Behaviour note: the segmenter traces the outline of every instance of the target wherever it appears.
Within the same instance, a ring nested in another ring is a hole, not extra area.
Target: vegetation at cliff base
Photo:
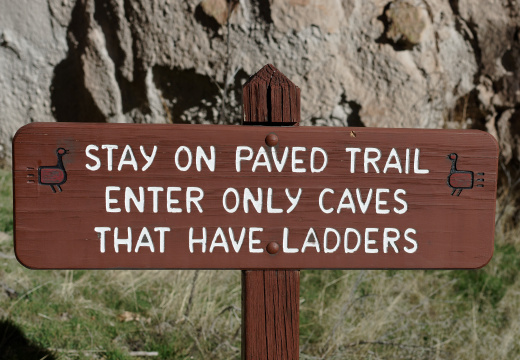
[[[185,270],[139,271],[87,271],[83,270],[37,271],[24,268],[13,256],[11,173],[2,169],[0,178],[0,359],[7,359],[239,359],[241,334],[241,271],[189,271]],[[518,275],[520,267],[520,230],[511,219],[515,212],[514,197],[503,193],[497,203],[498,219],[495,240],[495,252],[490,264],[479,270],[433,271],[416,270],[402,271],[371,271],[301,270],[300,303],[300,359],[512,359],[520,357],[520,279]]]

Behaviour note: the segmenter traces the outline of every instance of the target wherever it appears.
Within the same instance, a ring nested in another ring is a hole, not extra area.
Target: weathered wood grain
[[[20,129],[13,141],[14,156],[15,240],[16,254],[22,263],[31,268],[214,268],[254,269],[355,268],[476,268],[486,264],[493,254],[494,220],[498,154],[496,142],[489,134],[478,131],[355,128],[176,125],[98,124],[36,123]],[[362,232],[367,228],[415,229],[418,248],[413,254],[402,251],[407,242],[402,239],[395,243],[399,251],[384,252],[381,230],[375,234],[377,253],[367,253],[363,243],[355,253],[344,253],[343,244],[334,253],[324,253],[322,237],[326,228],[334,228],[343,235],[346,228],[355,228]],[[93,227],[131,227],[136,238],[143,227],[172,227],[165,240],[164,254],[144,247],[135,252],[135,238],[132,251],[115,252],[113,243],[107,241],[105,254],[100,252],[100,240]],[[179,187],[184,190],[174,193],[182,212],[173,214],[167,211],[165,190],[158,196],[158,213],[153,212],[153,194],[145,190],[144,212],[138,212],[133,204],[127,214],[124,204],[124,188],[135,190],[151,187]],[[218,226],[227,232],[231,226],[239,236],[240,228],[260,227],[265,230],[256,234],[261,242],[253,247],[264,250],[260,253],[250,253],[247,236],[239,252],[235,252],[227,235],[228,252],[221,246],[208,251]],[[216,167],[212,173],[204,165],[200,173],[193,165],[187,172],[175,168],[175,152],[182,145],[194,150],[199,146],[208,151],[211,145],[215,147]],[[242,195],[246,187],[256,195],[258,187],[262,189],[263,203],[260,214],[251,206],[246,214],[241,202],[236,213],[227,213],[222,206],[223,192],[232,186]],[[420,149],[420,168],[429,170],[428,174],[402,173],[390,168],[385,175],[382,170],[393,147],[403,160],[407,149]],[[287,163],[281,172],[261,166],[252,171],[254,159],[260,149],[268,149],[264,139],[272,132],[280,139],[275,149],[279,159],[289,147]],[[38,167],[57,164],[56,150],[61,147],[69,151],[62,157],[68,179],[55,194],[48,185],[38,184]],[[447,156],[452,153],[458,153],[457,169],[474,172],[475,180],[484,172],[482,187],[475,186],[456,195],[448,183],[452,162]],[[350,157],[346,147],[381,149],[380,174],[371,168],[365,174],[362,153],[354,161],[356,173],[350,174]],[[391,210],[389,214],[377,214],[373,198],[365,214],[361,212],[355,193],[358,188],[364,201],[370,189],[387,188],[391,193],[382,196],[389,204],[380,207]],[[311,147],[320,147],[328,153],[328,164],[323,172],[313,173],[309,170]],[[187,214],[185,189],[190,186],[204,189],[201,214],[194,208]],[[195,236],[201,235],[203,226],[208,231],[206,252],[202,253],[200,245],[191,254],[188,245],[189,229],[193,227]],[[126,145],[131,145],[139,166],[137,171],[127,164],[118,172],[117,167]],[[106,186],[119,186],[123,191],[113,194],[121,213],[106,213]],[[250,146],[254,151],[253,160],[242,162],[241,171],[236,171],[235,156],[237,146]],[[85,164],[95,164],[84,152],[89,144],[98,144],[101,164],[99,171],[89,171]],[[308,150],[297,153],[306,172],[292,173],[290,159],[292,147],[304,147]],[[152,165],[145,172],[140,169],[145,163],[138,148],[142,145],[149,153],[155,144],[158,150]],[[338,213],[337,209],[345,189],[350,189],[357,212],[344,208]],[[391,196],[397,189],[404,189],[407,211],[403,214],[394,213],[393,208],[402,208]],[[301,250],[311,226],[320,239],[320,251],[311,247]],[[107,150],[101,150],[102,144],[116,144],[120,147],[114,150],[114,171],[107,171]],[[302,188],[301,200],[291,213],[286,213],[291,204],[286,195],[285,188],[295,195]],[[269,188],[273,191],[272,207],[283,209],[283,213],[267,213],[266,195]],[[298,249],[297,254],[284,251],[282,241],[284,227],[289,229],[288,247]],[[319,209],[319,197],[325,187],[335,191],[324,195],[323,206],[334,210],[328,214]],[[282,249],[273,256],[264,249],[272,241],[277,241]]]
[[[298,345],[299,337],[299,271],[289,270],[267,270],[263,271],[257,270],[242,271],[242,282],[243,286],[242,299],[243,324],[242,331],[242,359],[298,359],[299,349]]]
[[[283,74],[271,64],[268,64],[251,77],[244,85],[243,90],[243,106],[244,124],[252,125],[256,124],[273,125],[297,125],[300,121],[300,89]]]
[[[299,270],[251,270],[242,272],[242,359],[286,359],[297,360],[299,355]],[[267,125],[272,124],[298,126],[300,119],[300,109],[295,107],[299,102],[299,93],[296,86],[292,83],[272,65],[267,65],[249,80],[253,82],[258,81],[262,85],[256,99],[257,108],[267,112],[267,122],[260,119],[251,120],[250,113],[246,112],[244,118],[251,125]],[[274,149],[278,146],[279,140],[278,136],[272,132],[265,137],[266,150]],[[279,238],[269,242],[266,248],[268,254],[275,255],[280,251]],[[251,108],[251,98],[244,97],[244,108]],[[244,87],[244,93],[249,93],[247,83]]]

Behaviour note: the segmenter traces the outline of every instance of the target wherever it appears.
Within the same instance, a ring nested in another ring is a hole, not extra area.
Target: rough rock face
[[[0,158],[9,163],[11,139],[17,128],[31,121],[70,121],[176,123],[239,123],[241,119],[241,87],[248,77],[267,63],[272,63],[301,88],[302,125],[312,125],[487,129],[499,139],[506,164],[520,161],[520,6],[517,0],[477,2],[470,0],[371,0],[198,0],[178,1],[156,0],[80,0],[16,1],[0,0],[0,107]]]

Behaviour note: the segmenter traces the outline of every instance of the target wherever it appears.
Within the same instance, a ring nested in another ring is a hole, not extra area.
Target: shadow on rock
[[[53,115],[58,122],[104,122],[105,118],[96,105],[92,96],[86,88],[84,81],[85,76],[82,66],[82,61],[81,57],[87,47],[87,34],[89,30],[90,22],[90,16],[86,8],[88,6],[82,1],[78,1],[75,6],[72,12],[72,18],[67,31],[68,34],[67,39],[69,50],[66,58],[55,67],[51,87],[51,99]]]

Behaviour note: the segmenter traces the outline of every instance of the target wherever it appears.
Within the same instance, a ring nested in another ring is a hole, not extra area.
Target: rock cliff
[[[62,121],[237,124],[241,119],[241,88],[246,79],[267,63],[272,63],[301,88],[302,125],[366,126],[436,128],[474,128],[486,130],[498,138],[505,163],[519,162],[520,157],[520,4],[515,0],[489,0],[485,2],[466,0],[370,0],[198,0],[178,1],[156,0],[78,0],[16,1],[0,0],[0,159],[5,164],[10,163],[12,136],[19,127],[32,121]]]

